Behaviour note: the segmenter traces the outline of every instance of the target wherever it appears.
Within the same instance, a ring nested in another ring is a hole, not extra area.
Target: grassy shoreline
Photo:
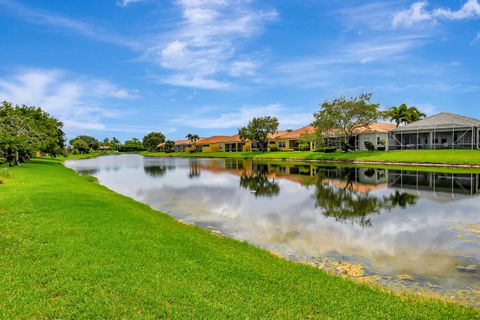
[[[480,168],[480,150],[405,150],[403,151],[374,152],[362,151],[358,151],[346,153],[339,152],[333,153],[307,152],[240,152],[188,153],[141,152],[141,154],[147,156],[178,157],[230,158],[267,159],[279,160],[324,162],[345,163],[370,164],[408,165],[419,166],[467,167]]]
[[[167,215],[91,182],[90,177],[81,177],[61,165],[61,161],[53,159],[36,159],[9,170],[11,174],[0,187],[0,318],[186,318],[316,318],[355,319],[480,319],[479,311],[471,308],[409,295],[398,296],[330,275],[318,269],[278,258],[267,252],[242,242],[217,236],[199,228],[182,224]]]

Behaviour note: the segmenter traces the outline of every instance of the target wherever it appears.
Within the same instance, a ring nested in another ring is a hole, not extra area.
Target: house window
[[[218,150],[224,150],[224,144],[219,144],[218,146]]]
[[[269,144],[275,144],[275,141],[270,141]]]
[[[285,141],[279,141],[278,146],[279,144],[279,148],[285,148],[286,144],[285,145]]]

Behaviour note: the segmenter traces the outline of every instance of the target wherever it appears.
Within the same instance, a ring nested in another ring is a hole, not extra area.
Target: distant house
[[[438,114],[394,129],[389,132],[389,150],[419,149],[479,149],[479,138],[480,120],[450,113],[440,113]]]
[[[268,143],[268,148],[270,151],[272,147],[275,147],[282,151],[299,150],[300,139],[303,135],[307,134],[311,134],[315,132],[315,128],[312,126],[306,126],[299,129],[294,130],[290,130],[279,132],[275,135],[271,136]],[[314,143],[312,140],[309,144],[308,150],[314,150]]]
[[[233,135],[231,136],[214,136],[198,140],[196,144],[197,146],[197,151],[208,152],[229,152],[246,151],[250,151],[252,147],[249,141],[242,142],[239,135]]]
[[[352,146],[354,150],[366,150],[366,144],[369,142],[373,144],[375,148],[382,147],[388,148],[388,141],[389,131],[397,127],[393,124],[376,122],[364,127],[358,128],[350,138],[349,143]],[[325,137],[325,146],[333,146],[340,147],[342,138],[345,138],[345,135],[332,133]]]
[[[176,140],[175,142],[175,146],[174,148],[175,152],[189,152],[192,148],[193,150],[192,144],[193,143],[189,140]]]

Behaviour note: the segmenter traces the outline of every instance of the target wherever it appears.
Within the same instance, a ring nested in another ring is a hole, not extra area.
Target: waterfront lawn
[[[434,300],[427,300],[409,295],[397,296],[324,273],[318,269],[278,258],[265,251],[235,240],[216,236],[204,230],[177,222],[173,218],[91,182],[91,177],[80,177],[53,159],[37,159],[11,169],[0,187],[0,318],[21,318],[25,319],[64,318],[87,319],[110,318],[185,318],[208,319],[258,318],[383,319],[480,319],[479,310]]]
[[[480,150],[405,150],[401,151],[373,151],[375,152],[363,151],[326,153],[316,152],[300,152],[296,151],[284,152],[221,152],[205,153],[201,152],[195,153],[164,153],[160,152],[156,153],[141,153],[150,156],[160,156],[197,157],[212,157],[235,158],[279,159],[319,160],[352,162],[357,161],[382,162],[410,163],[433,164],[464,164],[480,165]]]

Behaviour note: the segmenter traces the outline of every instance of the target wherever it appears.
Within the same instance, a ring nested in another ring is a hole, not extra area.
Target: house
[[[193,150],[193,145],[192,141],[188,140],[176,140],[175,143],[175,149],[174,147],[175,152],[188,152],[191,150]]]
[[[199,139],[196,143],[197,147],[197,151],[208,152],[226,152],[249,151],[252,149],[251,143],[248,141],[243,142],[238,134],[231,136],[214,136],[206,138]]]
[[[268,149],[269,151],[274,147],[282,151],[286,151],[299,150],[300,140],[302,136],[308,134],[312,134],[315,132],[315,128],[309,125],[295,130],[289,130],[281,132],[277,132],[277,133],[269,138],[268,145]],[[314,141],[308,143],[308,150],[313,151],[314,149]]]
[[[394,129],[389,132],[389,150],[418,149],[479,149],[480,120],[450,113],[444,112]]]
[[[369,125],[355,130],[354,134],[350,139],[350,145],[354,147],[355,150],[366,150],[365,143],[370,142],[376,147],[385,146],[388,142],[388,132],[396,127],[394,124],[384,123],[373,123]],[[303,135],[311,134],[315,132],[315,127],[311,126],[306,126],[299,129],[287,131],[278,135],[269,141],[269,151],[272,146],[276,146],[281,151],[299,150],[300,140]],[[341,147],[341,141],[344,136],[345,135],[332,133],[324,137],[324,142],[326,146],[332,146]],[[311,151],[315,150],[316,146],[314,141],[311,141],[307,148]]]
[[[369,142],[373,144],[375,148],[384,146],[388,150],[389,135],[389,131],[390,131],[397,127],[393,124],[376,122],[364,127],[359,128],[354,131],[354,135],[350,138],[349,143],[353,148],[355,150],[367,150],[366,145]],[[341,147],[341,140],[346,136],[339,134],[332,133],[324,138],[326,146],[332,146]]]

